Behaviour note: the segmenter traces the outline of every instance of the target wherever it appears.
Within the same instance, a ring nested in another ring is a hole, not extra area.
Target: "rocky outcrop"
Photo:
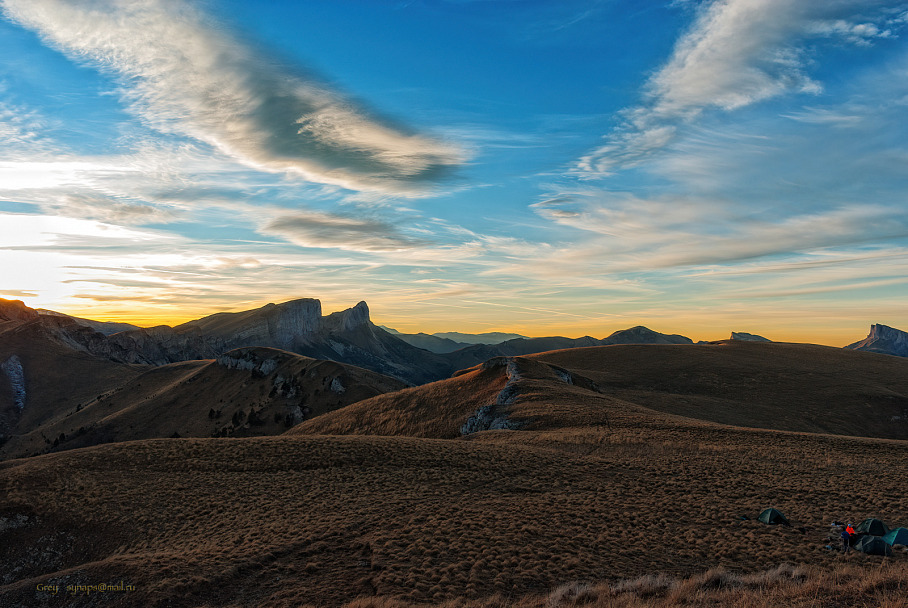
[[[867,337],[863,340],[849,345],[843,348],[878,353],[904,357],[908,357],[908,333],[895,328],[880,324],[873,324]]]
[[[509,419],[506,406],[515,402],[519,394],[518,382],[521,378],[516,359],[512,357],[496,357],[484,363],[480,369],[485,370],[497,367],[504,367],[507,375],[507,382],[505,386],[496,397],[495,403],[480,407],[460,428],[461,435],[467,435],[486,430],[517,430],[525,426],[525,422]]]
[[[0,367],[7,377],[9,381],[12,391],[15,405],[20,411],[23,410],[26,404],[26,387],[24,370],[21,361],[17,355],[11,355]]]

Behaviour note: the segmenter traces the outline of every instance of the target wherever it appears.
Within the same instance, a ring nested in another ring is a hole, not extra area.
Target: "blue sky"
[[[529,335],[603,335],[637,324],[707,340],[746,330],[775,339],[840,344],[858,340],[874,321],[908,329],[904,302],[908,293],[908,2],[865,0],[588,1],[448,0],[262,2],[150,0],[0,0],[0,296],[88,317],[155,324],[301,297],[319,297],[326,312],[368,301],[375,321],[406,331],[517,331]]]

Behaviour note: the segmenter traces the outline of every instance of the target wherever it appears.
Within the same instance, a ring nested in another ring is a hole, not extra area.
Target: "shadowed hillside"
[[[141,374],[145,367],[115,362],[97,357],[72,346],[70,337],[85,332],[93,335],[93,331],[68,318],[40,316],[24,306],[16,308],[1,305],[7,301],[0,301],[0,446],[12,435],[31,432],[59,413],[80,402],[89,400],[113,386],[117,386]]]
[[[160,437],[256,436],[280,434],[289,427],[309,418],[378,394],[403,388],[403,382],[370,371],[330,361],[316,360],[271,348],[248,348],[230,351],[214,360],[192,361],[151,368],[121,385],[108,388],[102,393],[56,411],[54,416],[27,434],[13,437],[0,452],[5,457],[29,455],[51,450],[68,449],[103,443]]]

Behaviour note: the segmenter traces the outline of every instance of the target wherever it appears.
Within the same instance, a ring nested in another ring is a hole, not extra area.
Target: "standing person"
[[[851,536],[848,531],[849,526],[842,530],[841,535],[843,546],[842,550],[844,554],[849,551],[851,542]]]

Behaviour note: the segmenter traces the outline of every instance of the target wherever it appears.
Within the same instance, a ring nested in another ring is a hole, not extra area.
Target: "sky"
[[[743,330],[777,340],[842,345],[864,338],[872,322],[908,329],[908,1],[860,0],[569,0],[205,1],[171,0],[0,0],[0,296],[79,316],[154,326],[305,297],[319,298],[326,314],[368,301],[373,321],[406,332],[513,331],[528,335],[603,336],[636,324],[697,339],[718,339]]]

